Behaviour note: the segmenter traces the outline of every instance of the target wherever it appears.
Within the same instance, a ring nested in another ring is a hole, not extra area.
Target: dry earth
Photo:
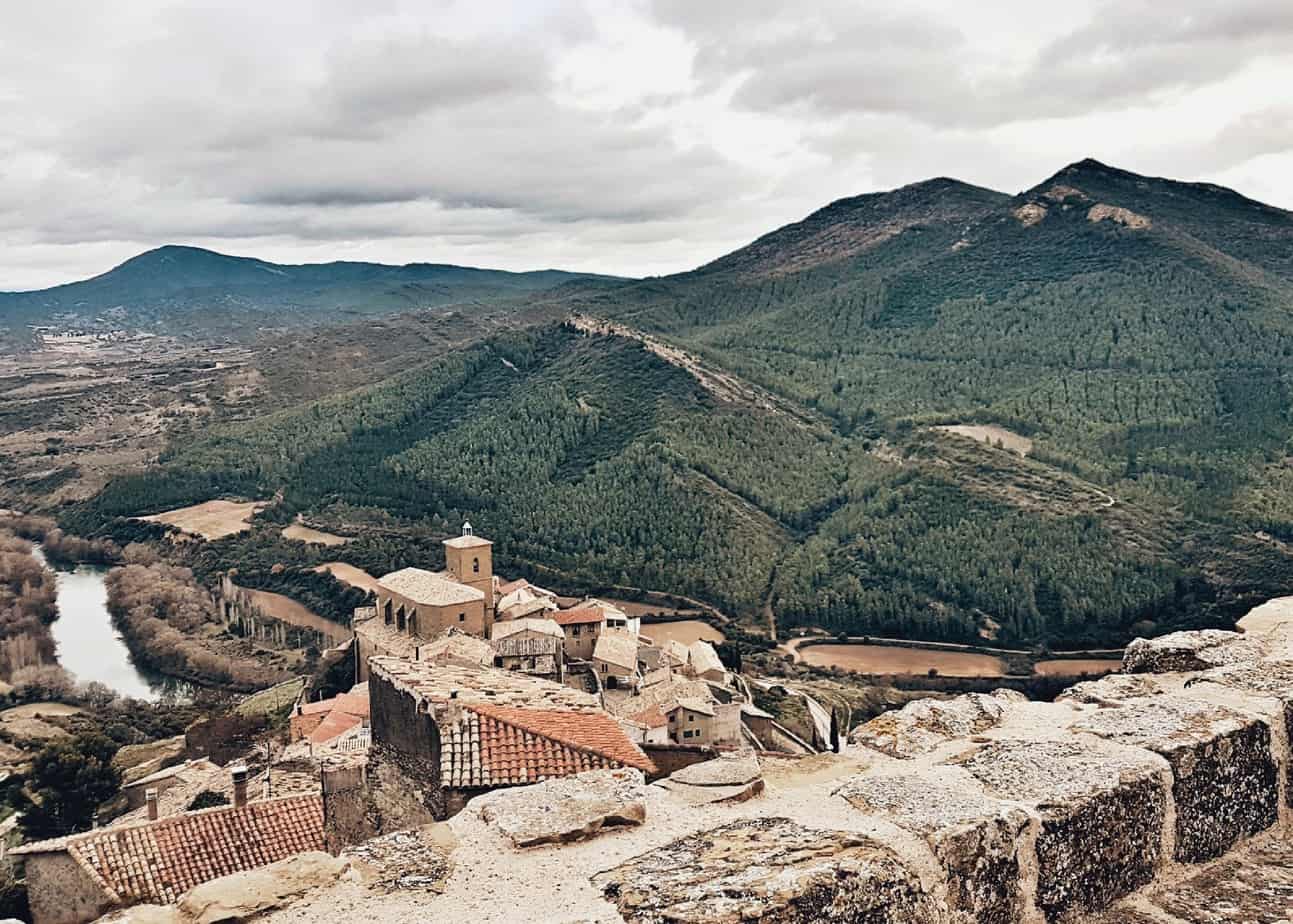
[[[1022,456],[1027,456],[1033,449],[1033,440],[996,425],[945,425],[933,427],[934,430],[966,437],[982,443],[999,444],[1004,448],[1017,453]]]
[[[210,540],[217,539],[244,531],[249,527],[252,516],[266,506],[266,502],[257,501],[243,502],[224,500],[214,500],[153,515],[141,517],[137,519],[175,526],[186,533]]]
[[[869,674],[925,674],[932,668],[937,669],[940,675],[956,677],[1002,677],[1006,672],[1004,661],[996,657],[968,652],[955,652],[872,645],[839,645],[827,644],[800,647],[799,653],[803,662],[817,667],[837,667]]]

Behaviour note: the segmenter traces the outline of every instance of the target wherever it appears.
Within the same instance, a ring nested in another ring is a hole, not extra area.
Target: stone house
[[[524,618],[515,620],[495,623],[492,633],[493,666],[507,670],[516,670],[562,683],[564,678],[564,635],[560,626],[550,619]]]
[[[155,796],[163,794],[176,787],[181,787],[195,779],[206,779],[215,774],[223,774],[225,771],[207,758],[197,758],[165,768],[121,786],[120,792],[126,799],[128,810],[135,810],[144,806],[147,793],[151,790]]]
[[[605,629],[605,615],[599,607],[575,607],[570,609],[558,610],[550,614],[550,618],[562,628],[565,639],[564,647],[567,660],[590,660],[598,638]]]
[[[669,666],[676,669],[682,669],[687,666],[690,655],[687,645],[676,639],[668,639],[659,645],[662,655],[662,666]]]
[[[641,617],[627,614],[624,610],[604,600],[588,597],[576,605],[581,608],[596,608],[604,613],[606,628],[626,631],[635,638],[641,634]]]
[[[712,644],[703,640],[697,640],[688,647],[688,655],[687,672],[699,679],[705,680],[720,684],[726,684],[728,680],[728,674]]]
[[[8,852],[24,866],[33,924],[84,924],[113,910],[141,904],[167,905],[175,902],[188,890],[212,879],[263,866],[302,852],[324,850],[323,810],[321,796],[312,795],[248,802],[245,772],[241,781],[235,785],[235,805],[195,811],[157,820],[95,829],[81,834],[25,845]]]
[[[638,744],[670,744],[669,720],[659,707],[653,706],[640,712],[621,719],[621,724],[629,726],[626,729]]]
[[[325,811],[329,843],[336,846],[450,817],[475,795],[495,788],[522,785],[596,769],[635,767],[653,773],[654,765],[609,714],[599,707],[596,696],[519,672],[446,666],[379,657],[371,661],[372,740],[365,766],[324,772]]]
[[[634,688],[638,681],[638,645],[637,638],[622,630],[608,630],[598,637],[592,656],[594,668],[601,678],[604,689]]]
[[[662,708],[668,722],[669,737],[675,744],[737,745],[742,742],[742,728],[740,704],[721,704],[698,699],[683,699]]]

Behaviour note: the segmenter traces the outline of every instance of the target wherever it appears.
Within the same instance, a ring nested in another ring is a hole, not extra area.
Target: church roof
[[[387,590],[405,597],[417,603],[432,606],[450,606],[485,600],[485,594],[481,591],[435,572],[413,567],[409,567],[386,575],[379,579],[379,584]]]

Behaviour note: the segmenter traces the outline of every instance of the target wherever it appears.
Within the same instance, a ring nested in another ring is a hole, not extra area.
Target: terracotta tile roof
[[[460,633],[455,630],[418,648],[412,657],[421,662],[440,665],[456,664],[466,666],[472,665],[485,666],[492,663],[493,651],[489,643],[482,639]]]
[[[351,728],[363,724],[363,716],[349,713],[338,710],[334,710],[307,736],[307,740],[314,745],[323,745],[335,739]]]
[[[171,904],[196,885],[237,872],[260,867],[302,852],[324,850],[322,797],[313,795],[253,802],[241,809],[226,807],[208,809],[137,825],[103,828],[78,835],[26,845],[9,852],[17,855],[66,851],[117,905]]]
[[[549,618],[563,626],[568,625],[603,622],[605,618],[603,611],[599,608],[572,608],[572,609],[552,611]]]
[[[410,567],[382,576],[378,582],[382,588],[397,593],[417,603],[432,606],[446,606],[467,603],[484,599],[484,592],[438,573]]]
[[[601,661],[636,672],[638,662],[637,653],[638,645],[637,638],[621,630],[613,630],[602,633],[597,640],[592,656],[595,661]]]
[[[206,758],[197,758],[162,769],[133,781],[121,788],[150,787],[158,783],[176,776],[188,777],[198,775],[203,775],[214,771],[223,772],[219,766]]]
[[[649,728],[654,728],[664,726],[668,724],[667,716],[662,712],[658,706],[653,706],[641,712],[626,717],[631,721],[635,722]]]
[[[355,624],[355,632],[375,654],[411,659],[417,657],[418,647],[426,639],[400,631],[394,623],[388,625],[381,618],[374,618]]]
[[[492,541],[474,535],[463,535],[444,540],[443,543],[446,546],[459,549],[474,548],[492,546]]]
[[[665,706],[664,711],[669,714],[679,708],[707,716],[713,718],[716,714],[713,704],[700,699],[684,698],[679,700],[674,704]]]
[[[643,752],[630,740],[615,720],[605,712],[586,712],[487,705],[473,705],[463,710],[457,719],[442,722],[441,778],[445,786],[456,788],[482,788],[530,784],[544,779],[573,775],[587,770],[631,766],[653,773],[655,767]]]

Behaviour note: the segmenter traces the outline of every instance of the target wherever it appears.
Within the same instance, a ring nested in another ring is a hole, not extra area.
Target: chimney
[[[243,809],[248,803],[248,770],[245,764],[238,764],[232,768],[232,773],[235,809]]]
[[[157,820],[159,816],[158,799],[158,790],[155,788],[149,788],[145,790],[145,800],[147,807],[147,815],[149,820],[153,821]]]

